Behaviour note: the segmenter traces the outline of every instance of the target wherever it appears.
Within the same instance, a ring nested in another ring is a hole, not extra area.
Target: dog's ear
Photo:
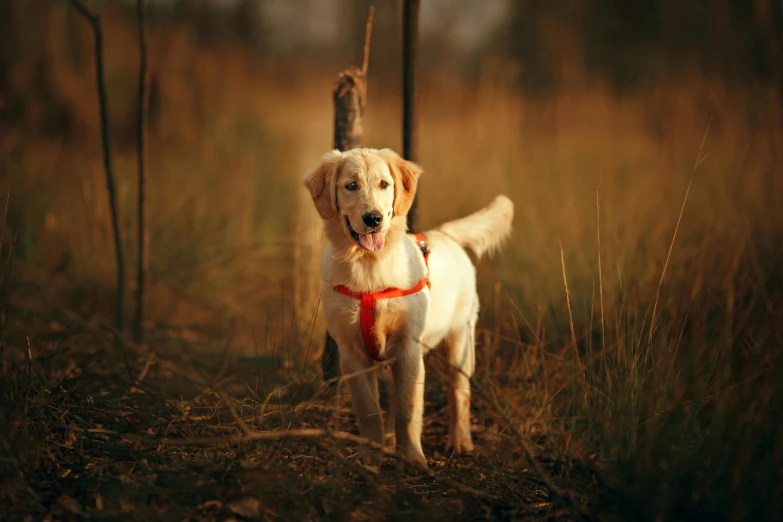
[[[401,216],[406,216],[412,205],[416,190],[419,177],[423,171],[418,165],[401,157],[396,153],[390,149],[383,149],[379,152],[386,160],[395,182],[394,189],[394,199],[393,210],[395,215]]]
[[[336,216],[337,212],[335,184],[336,184],[337,173],[342,163],[343,155],[339,150],[332,150],[322,157],[320,165],[306,176],[304,183],[310,193],[316,208],[322,218],[326,220]]]

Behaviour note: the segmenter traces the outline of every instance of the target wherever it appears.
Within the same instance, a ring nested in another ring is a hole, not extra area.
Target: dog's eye
[[[384,180],[383,179],[380,183],[380,188],[383,189],[387,188],[390,185]]]
[[[350,191],[354,191],[357,190],[358,186],[356,182],[354,181],[353,181],[345,185],[346,190]]]

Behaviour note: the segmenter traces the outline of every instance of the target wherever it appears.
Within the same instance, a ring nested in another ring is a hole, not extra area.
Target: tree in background
[[[549,92],[561,88],[562,70],[571,67],[583,67],[587,75],[607,80],[621,90],[632,89],[640,84],[673,79],[684,74],[717,77],[736,83],[768,82],[778,86],[783,98],[783,2],[779,0],[723,0],[684,2],[680,0],[553,0],[548,2],[526,1],[511,1],[504,45],[508,53],[522,65],[520,87],[530,94]]]

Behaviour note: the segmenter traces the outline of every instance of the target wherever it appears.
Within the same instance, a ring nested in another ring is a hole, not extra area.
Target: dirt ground
[[[562,444],[551,435],[532,440],[514,431],[506,414],[493,404],[492,390],[480,388],[474,392],[474,432],[477,450],[467,457],[445,452],[448,411],[438,360],[429,356],[424,446],[429,469],[421,470],[387,448],[386,456],[360,442],[348,400],[335,383],[324,384],[316,371],[277,357],[240,358],[207,349],[197,335],[171,331],[154,333],[156,350],[138,347],[64,309],[53,310],[51,318],[15,305],[5,326],[5,363],[2,375],[2,430],[0,434],[0,517],[4,520],[234,520],[568,520],[606,518],[619,506],[616,496],[596,472],[596,464],[570,459]]]

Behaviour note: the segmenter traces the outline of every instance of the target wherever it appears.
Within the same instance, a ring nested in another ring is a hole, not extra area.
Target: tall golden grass
[[[639,498],[663,503],[691,502],[735,519],[780,514],[781,476],[783,437],[780,428],[781,388],[781,265],[783,109],[773,90],[693,77],[619,96],[599,83],[583,81],[584,86],[531,102],[516,91],[503,63],[487,64],[478,87],[430,76],[421,86],[420,161],[425,171],[420,187],[420,213],[424,228],[480,207],[500,192],[511,196],[517,208],[514,235],[503,254],[479,267],[483,304],[478,377],[492,383],[497,399],[528,433],[571,433],[568,450],[601,456],[611,477]],[[264,63],[236,48],[200,49],[190,43],[184,31],[168,28],[149,33],[151,69],[157,80],[157,112],[149,137],[150,317],[162,323],[225,325],[228,318],[241,319],[244,331],[267,329],[266,338],[283,337],[292,314],[293,252],[300,238],[294,222],[302,176],[331,144],[331,89],[336,71]],[[28,39],[14,79],[18,90],[36,92],[34,65],[46,80],[47,96],[27,96],[27,118],[4,139],[2,192],[10,190],[17,223],[27,228],[40,246],[18,270],[49,279],[51,294],[112,285],[112,244],[100,162],[97,110],[90,67],[78,67],[69,53],[60,9],[50,9],[42,43]],[[120,18],[107,17],[107,71],[123,224],[129,259],[133,254],[134,155],[132,147],[122,147],[123,129],[133,128],[135,56],[133,28]],[[365,141],[368,146],[399,148],[400,108],[396,89],[374,83],[371,70]],[[68,137],[41,133],[52,104],[71,117]],[[89,58],[87,35],[79,35],[85,58]]]

